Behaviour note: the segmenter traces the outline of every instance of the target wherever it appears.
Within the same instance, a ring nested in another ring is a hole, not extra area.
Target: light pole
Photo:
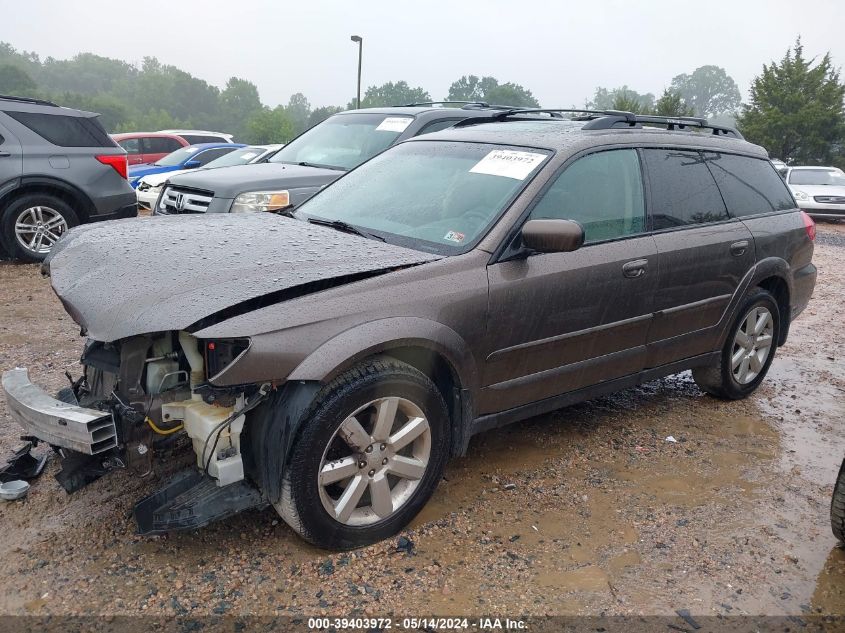
[[[351,35],[351,41],[358,43],[358,66],[357,89],[357,108],[361,108],[361,79],[362,57],[362,37],[357,35]]]

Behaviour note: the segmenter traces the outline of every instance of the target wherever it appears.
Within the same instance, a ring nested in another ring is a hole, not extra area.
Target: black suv
[[[109,136],[99,122],[97,114],[60,107],[47,101],[4,96],[0,96],[0,252],[25,261],[41,261],[61,235],[74,226],[82,223],[137,216],[137,199],[126,178],[127,168],[126,153]]]
[[[495,112],[509,110],[511,106],[492,105],[481,102],[429,102],[406,105],[352,110],[336,114],[308,130],[292,141],[263,163],[217,169],[212,173],[187,173],[171,177],[155,206],[154,215],[167,215],[183,213],[234,213],[272,211],[301,204],[331,182],[394,144],[413,137],[446,129],[463,120],[489,116]]]

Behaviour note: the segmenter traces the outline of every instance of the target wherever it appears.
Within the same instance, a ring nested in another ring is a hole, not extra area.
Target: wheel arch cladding
[[[772,294],[777,304],[780,313],[778,339],[778,345],[783,345],[786,341],[788,335],[790,320],[790,291],[786,280],[782,277],[774,275],[766,278],[758,282],[757,285]]]
[[[23,178],[19,186],[11,189],[3,194],[0,198],[0,211],[4,210],[9,203],[21,196],[40,193],[57,197],[69,205],[77,215],[81,223],[87,222],[94,207],[93,202],[80,190],[69,183],[45,177],[46,178]]]

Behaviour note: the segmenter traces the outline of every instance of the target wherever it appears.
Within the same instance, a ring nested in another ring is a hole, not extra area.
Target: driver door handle
[[[638,259],[625,263],[622,268],[623,275],[628,278],[636,278],[641,276],[646,273],[648,263],[648,259]]]
[[[0,150],[0,157],[10,157],[11,155],[11,153],[7,151]]]
[[[730,251],[732,255],[737,257],[741,256],[745,253],[749,246],[749,241],[745,240],[734,242],[730,247]]]

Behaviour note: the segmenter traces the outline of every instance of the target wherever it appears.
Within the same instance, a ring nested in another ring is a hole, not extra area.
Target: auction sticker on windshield
[[[378,131],[402,132],[410,125],[414,118],[404,117],[387,117],[380,123],[376,129]]]
[[[490,152],[473,167],[470,172],[511,178],[519,180],[523,180],[546,158],[546,154],[509,150],[494,150]]]

